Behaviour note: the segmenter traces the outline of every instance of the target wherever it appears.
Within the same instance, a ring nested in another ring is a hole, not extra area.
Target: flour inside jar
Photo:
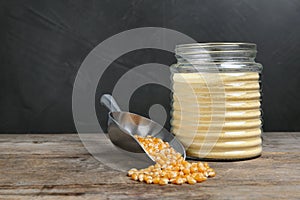
[[[261,154],[261,122],[259,72],[228,72],[220,73],[198,72],[196,73],[172,73],[172,80],[173,97],[172,108],[172,119],[171,121],[172,131],[183,144],[186,148],[188,156],[199,158],[218,159],[239,159],[255,157]]]

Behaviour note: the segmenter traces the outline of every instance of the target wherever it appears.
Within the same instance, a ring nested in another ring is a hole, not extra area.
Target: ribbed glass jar
[[[171,131],[182,142],[186,149],[188,156],[194,158],[218,160],[235,160],[251,158],[259,156],[262,150],[261,131],[261,112],[260,103],[261,99],[260,76],[262,65],[254,61],[256,54],[256,45],[251,43],[197,43],[191,44],[176,45],[175,54],[177,59],[177,63],[171,66],[172,92]]]

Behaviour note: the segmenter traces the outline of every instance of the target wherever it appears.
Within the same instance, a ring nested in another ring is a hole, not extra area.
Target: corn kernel
[[[154,181],[152,179],[148,179],[146,182],[148,184],[150,184]]]
[[[160,178],[158,177],[154,177],[156,178],[152,178],[154,179],[152,180],[154,184],[159,184],[160,180]]]
[[[194,177],[194,178],[197,182],[201,182],[206,180],[207,179],[203,174],[199,173],[197,173]]]
[[[167,176],[169,179],[176,178],[178,174],[176,173],[178,172],[172,171],[171,171],[167,173]]]
[[[127,175],[131,177],[131,179],[136,180],[143,181],[149,184],[153,183],[156,184],[165,185],[169,183],[177,184],[179,185],[184,183],[193,184],[204,181],[209,177],[215,176],[215,172],[207,163],[197,162],[190,163],[190,162],[184,160],[180,153],[176,152],[169,144],[158,138],[150,136],[143,137],[139,136],[135,136],[138,141],[139,141],[146,151],[156,162],[156,164],[144,169],[138,170],[134,168],[129,170]]]
[[[216,175],[215,171],[209,171],[208,173],[208,177],[214,177]]]
[[[138,171],[136,170],[138,169],[133,168],[129,170],[127,175],[130,176],[132,176],[133,173]]]
[[[138,178],[140,182],[144,181],[144,174],[139,174]]]
[[[167,185],[169,181],[170,180],[166,178],[162,178],[159,180],[159,184],[162,185]]]
[[[198,168],[193,166],[190,168],[190,172],[193,173],[198,172]]]
[[[179,178],[176,178],[175,184],[180,185],[184,183],[185,182],[183,178],[177,177]]]
[[[198,182],[193,178],[194,177],[189,176],[188,175],[187,180],[188,184],[194,184]]]
[[[185,168],[182,170],[184,174],[190,174],[190,169],[186,168]]]
[[[146,183],[150,184],[154,181],[153,180],[152,176],[146,176],[145,175],[144,180]]]
[[[137,173],[133,173],[131,177],[133,180],[138,180],[138,174]]]

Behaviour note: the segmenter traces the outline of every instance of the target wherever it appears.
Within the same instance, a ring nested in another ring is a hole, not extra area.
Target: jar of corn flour
[[[262,65],[254,61],[256,54],[256,45],[249,43],[197,43],[189,44],[177,45],[175,50],[176,56],[178,62],[171,66],[172,92],[171,131],[182,143],[185,146],[188,156],[194,158],[218,160],[236,160],[256,157],[260,155],[262,150],[261,129],[261,115],[260,102],[261,98],[260,91],[260,74],[262,69]]]

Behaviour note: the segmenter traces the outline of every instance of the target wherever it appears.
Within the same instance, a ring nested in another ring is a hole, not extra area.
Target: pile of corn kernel
[[[138,170],[134,168],[128,171],[128,175],[134,180],[151,184],[155,184],[166,185],[170,183],[179,185],[185,183],[194,184],[205,181],[209,177],[214,177],[215,173],[213,169],[209,167],[207,163],[197,162],[192,162],[185,161],[181,154],[177,152],[170,146],[168,142],[165,142],[161,139],[150,136],[144,137],[139,136],[135,134],[135,138],[142,144],[144,148],[151,157],[155,160],[156,164],[144,169]]]

